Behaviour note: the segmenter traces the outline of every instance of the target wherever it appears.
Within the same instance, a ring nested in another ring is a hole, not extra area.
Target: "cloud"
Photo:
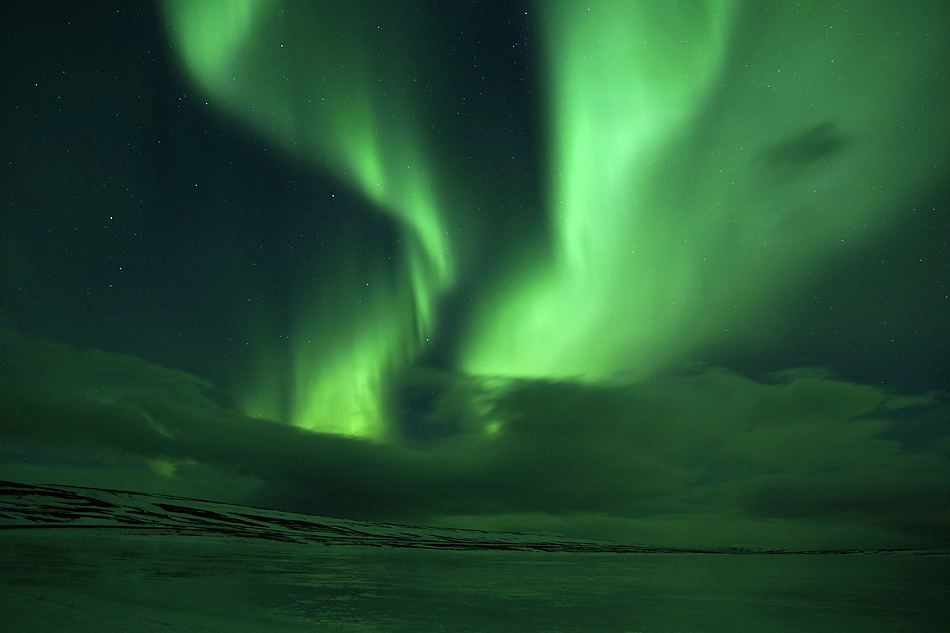
[[[875,387],[840,381],[818,370],[784,372],[762,382],[714,367],[663,375],[637,384],[583,384],[567,381],[504,381],[420,371],[407,381],[408,405],[402,412],[405,441],[387,444],[313,432],[240,414],[224,391],[200,378],[125,355],[82,349],[0,328],[0,476],[23,480],[147,490],[347,517],[556,532],[661,545],[791,547],[946,546],[950,540],[949,408],[938,394],[897,395]]]

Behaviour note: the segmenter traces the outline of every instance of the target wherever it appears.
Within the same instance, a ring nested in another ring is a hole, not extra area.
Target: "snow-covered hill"
[[[299,514],[163,495],[67,486],[32,485],[0,481],[0,529],[19,528],[85,528],[112,529],[128,533],[164,533],[191,536],[230,536],[290,543],[460,550],[516,550],[521,551],[642,553],[687,551],[667,548],[647,547],[596,541],[583,541],[553,536],[387,524]]]

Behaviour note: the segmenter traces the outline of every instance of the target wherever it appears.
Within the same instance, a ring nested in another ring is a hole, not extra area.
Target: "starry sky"
[[[345,4],[296,0],[169,0],[162,2],[7,3],[2,10],[0,94],[0,479],[150,491],[351,518],[553,533],[666,546],[837,547],[950,547],[950,224],[949,9],[936,0],[883,8],[872,2],[785,5],[719,0],[687,2],[357,2]]]

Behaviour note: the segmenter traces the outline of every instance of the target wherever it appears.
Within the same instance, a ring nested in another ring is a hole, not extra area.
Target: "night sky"
[[[167,0],[163,2],[4,3],[0,19],[0,479],[132,489],[352,518],[552,533],[665,546],[840,547],[950,547],[950,6],[939,0],[826,4],[711,1],[475,2],[448,1]]]

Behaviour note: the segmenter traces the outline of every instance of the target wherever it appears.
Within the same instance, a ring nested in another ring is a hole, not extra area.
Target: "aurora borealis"
[[[347,516],[696,544],[946,544],[950,522],[950,412],[946,401],[950,275],[948,191],[950,12],[942,3],[825,5],[715,1],[690,2],[400,3],[285,0],[169,0],[94,9],[40,5],[11,11],[5,55],[14,61],[4,75],[5,214],[0,221],[0,304],[4,317],[0,365],[0,477],[135,487]]]
[[[265,0],[246,2],[166,2],[168,30],[193,78],[223,109],[264,135],[266,139],[318,166],[328,168],[359,191],[378,210],[392,215],[402,227],[404,271],[394,283],[377,282],[367,301],[374,307],[313,332],[312,313],[304,307],[293,328],[292,386],[265,379],[263,389],[293,389],[291,420],[299,426],[366,437],[385,436],[385,415],[380,404],[386,375],[410,361],[433,328],[433,312],[440,293],[452,282],[454,249],[447,234],[432,158],[428,157],[416,121],[420,108],[412,93],[413,82],[401,64],[406,54],[399,50],[399,14],[373,17],[387,26],[382,36],[371,32],[357,17],[340,10],[338,19],[324,19],[335,11],[331,5],[307,3],[284,5]],[[261,407],[260,402],[275,401],[274,395],[252,391],[247,396],[249,413],[276,418],[280,409]],[[327,347],[316,352],[302,344],[304,339],[321,339]],[[270,346],[272,341],[257,341],[257,345]]]
[[[811,26],[830,17],[814,9],[779,5],[758,15],[777,29],[748,42],[734,30],[741,24],[736,3],[559,3],[549,23],[554,151],[548,207],[557,235],[553,265],[527,264],[523,282],[484,320],[488,322],[472,340],[466,366],[474,371],[542,377],[603,377],[618,373],[643,376],[744,324],[764,304],[779,301],[802,275],[842,241],[863,241],[896,212],[892,200],[920,187],[931,178],[918,165],[938,160],[947,142],[944,108],[904,68],[926,66],[925,53],[940,59],[947,51],[916,51],[874,33],[873,21],[929,21],[926,11],[912,17],[896,9],[854,14],[822,31]],[[917,131],[885,129],[894,113],[920,107],[927,112]],[[737,49],[761,47],[768,40],[776,59],[751,64]],[[885,68],[873,61],[875,52],[899,62]]]

